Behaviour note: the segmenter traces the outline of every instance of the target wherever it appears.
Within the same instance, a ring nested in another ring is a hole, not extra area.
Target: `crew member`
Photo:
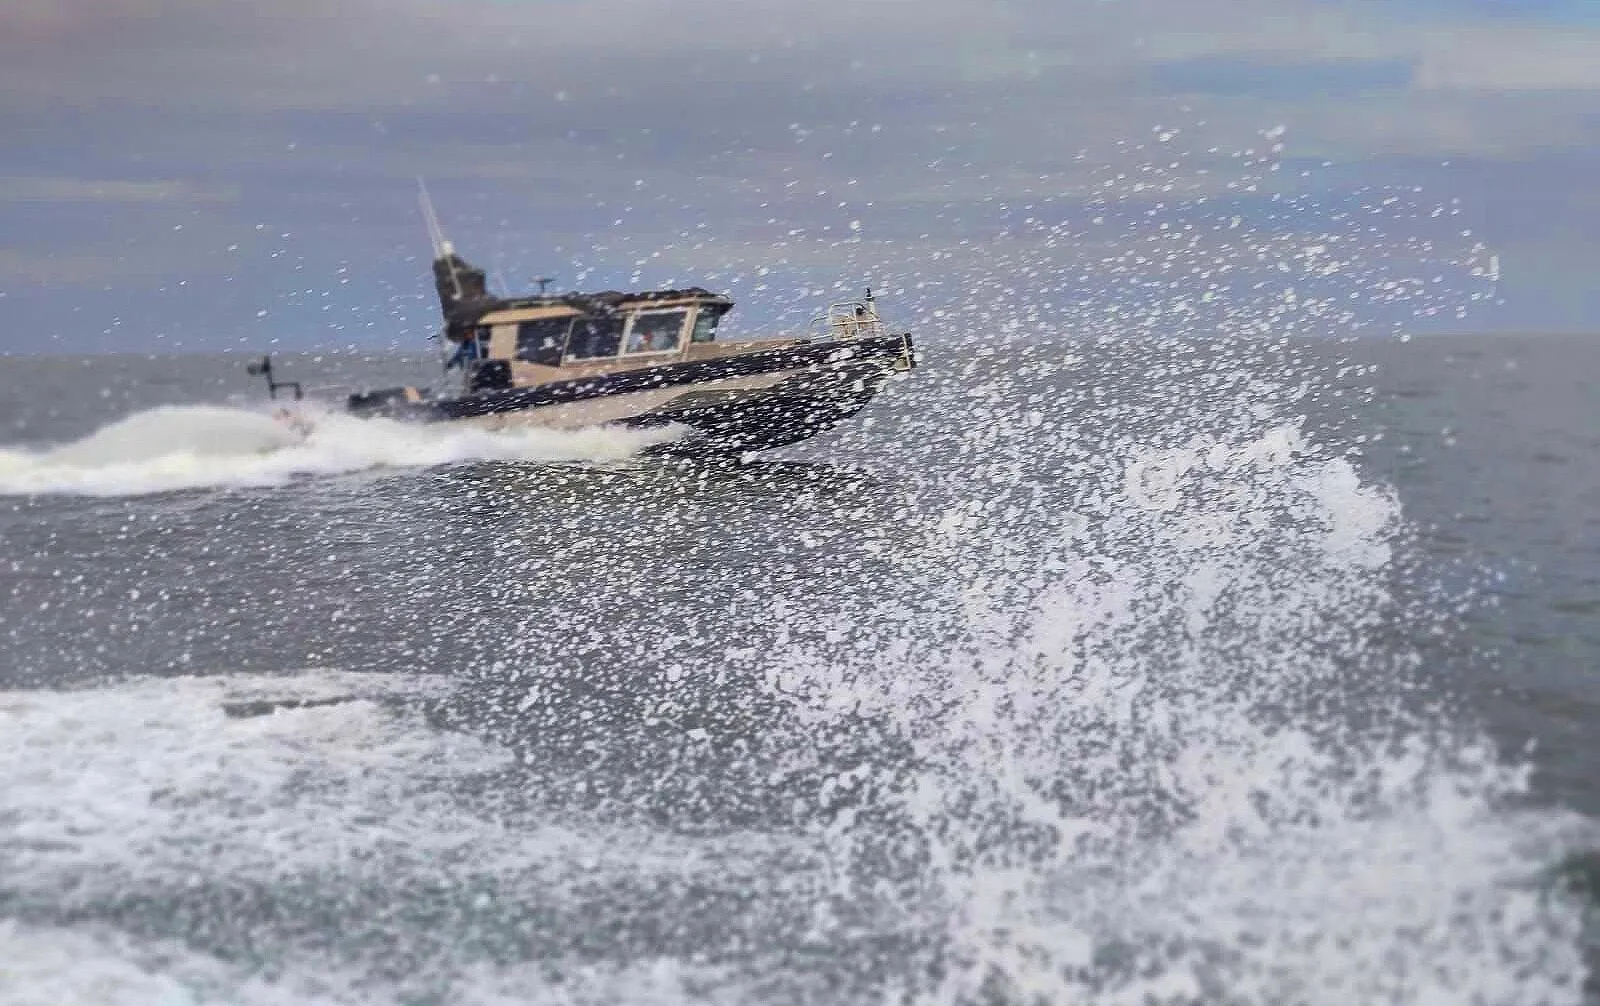
[[[478,338],[470,337],[461,342],[457,349],[444,366],[446,371],[459,367],[464,367],[470,362],[478,360],[481,356]]]

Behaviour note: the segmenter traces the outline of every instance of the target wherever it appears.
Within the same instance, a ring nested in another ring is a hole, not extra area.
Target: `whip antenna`
[[[429,194],[422,177],[418,176],[419,200],[421,209],[428,231],[433,254],[437,258],[442,257],[444,253],[444,238]]]
[[[455,299],[460,300],[462,296],[462,290],[455,263],[452,247],[444,237],[423,178],[418,175],[419,199],[421,208],[428,231],[435,261],[442,259],[446,261],[455,293]]]

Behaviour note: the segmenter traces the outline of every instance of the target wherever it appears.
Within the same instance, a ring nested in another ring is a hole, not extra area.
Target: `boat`
[[[433,245],[432,273],[442,316],[447,371],[460,370],[452,388],[393,387],[350,393],[341,405],[349,414],[430,423],[465,423],[499,429],[522,424],[561,429],[614,426],[642,429],[673,427],[678,435],[647,449],[651,453],[687,455],[746,454],[799,442],[838,425],[860,411],[896,376],[916,366],[911,333],[891,330],[881,319],[870,287],[862,299],[829,304],[798,337],[733,340],[719,339],[719,325],[735,304],[729,297],[700,288],[502,296],[489,292],[485,272],[466,261],[442,235],[424,189],[423,210]],[[289,387],[301,398],[300,384],[275,380],[270,356],[250,366],[251,373],[266,377],[271,398]]]

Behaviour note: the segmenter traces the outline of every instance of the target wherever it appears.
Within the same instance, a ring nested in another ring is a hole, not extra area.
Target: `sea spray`
[[[835,902],[821,924],[938,930],[900,990],[915,1003],[1118,1003],[1577,1002],[1583,975],[1580,905],[1538,883],[1541,870],[1593,837],[1593,828],[1566,815],[1516,810],[1527,789],[1528,766],[1503,759],[1469,723],[1448,722],[1440,705],[1398,701],[1422,670],[1415,652],[1379,635],[1407,614],[1389,587],[1400,509],[1392,494],[1264,409],[1124,423],[1119,448],[1077,457],[1063,481],[1079,487],[1067,505],[1022,507],[1015,462],[1053,449],[1018,412],[997,416],[925,535],[903,535],[909,618],[881,608],[842,631],[811,633],[768,660],[768,685],[815,737],[854,723],[898,740],[836,779],[834,807],[817,825],[835,860]]]

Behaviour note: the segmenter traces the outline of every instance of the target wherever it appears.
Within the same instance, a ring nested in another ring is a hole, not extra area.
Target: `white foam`
[[[139,680],[91,689],[0,693],[0,884],[35,900],[112,898],[132,885],[181,889],[189,883],[259,883],[339,872],[427,881],[449,875],[450,864],[469,864],[473,874],[531,882],[544,908],[561,902],[566,884],[642,875],[659,878],[736,870],[740,856],[766,856],[773,845],[770,836],[721,835],[714,847],[644,828],[566,820],[565,824],[494,801],[479,807],[467,795],[476,776],[515,764],[509,749],[429,727],[418,712],[383,701],[450,694],[452,681],[430,675],[377,675],[310,670],[292,674]],[[117,1006],[139,1004],[407,1003],[418,1000],[418,984],[445,979],[452,1003],[593,1006],[614,1003],[710,1003],[684,987],[717,979],[714,969],[667,958],[613,964],[577,960],[498,965],[448,959],[398,979],[376,980],[364,970],[317,955],[293,956],[273,981],[189,947],[98,926],[63,928],[0,919],[0,1006]],[[234,719],[223,710],[235,702],[279,702],[278,711]],[[334,699],[338,705],[292,705]]]
[[[700,848],[651,830],[608,829],[600,848],[582,822],[560,823],[522,816],[502,806],[477,808],[461,794],[471,778],[513,766],[513,752],[469,735],[432,729],[415,708],[385,706],[383,697],[434,695],[450,685],[440,677],[308,671],[300,674],[144,679],[89,690],[0,692],[0,848],[8,867],[6,881],[43,889],[68,877],[101,877],[107,884],[126,874],[152,879],[188,876],[199,868],[209,875],[270,878],[376,859],[395,869],[427,870],[453,862],[470,862],[483,869],[542,870],[558,879],[577,863],[590,870],[683,872],[701,868]],[[268,715],[229,717],[225,707],[236,702],[325,700],[336,696],[350,699],[327,705],[287,705]],[[196,848],[207,850],[203,864],[193,858]],[[736,837],[718,851],[738,848]]]
[[[582,902],[588,884],[673,882],[752,871],[791,841],[762,833],[725,833],[708,842],[640,825],[551,816],[493,792],[475,800],[479,778],[514,767],[514,753],[489,741],[433,727],[410,699],[446,697],[455,683],[441,676],[309,670],[292,674],[140,679],[75,691],[0,691],[0,887],[37,904],[115,899],[130,889],[182,890],[196,883],[261,885],[333,875],[453,883],[461,876],[495,878],[498,898],[536,897],[545,910]],[[688,976],[698,985],[720,980],[712,967],[682,961],[641,959],[614,965],[589,960],[500,965],[453,957],[410,962],[416,972],[378,980],[357,962],[289,951],[280,982],[268,982],[195,949],[104,928],[52,928],[0,919],[0,1006],[148,1003],[412,1002],[434,981],[449,987],[449,1001],[470,1004],[532,1003],[565,1006],[627,1002],[672,1004],[719,1001],[683,991]],[[234,703],[252,704],[253,715],[228,716]],[[421,939],[401,926],[396,940]]]
[[[524,427],[494,430],[454,423],[420,424],[308,411],[309,433],[265,413],[217,407],[173,406],[137,413],[105,427],[79,441],[47,450],[0,449],[0,495],[53,494],[121,496],[200,488],[280,485],[297,476],[341,474],[379,468],[416,468],[471,461],[607,462],[627,459],[644,448],[682,435],[676,427],[647,430],[601,427],[569,431]]]
[[[30,926],[0,918],[0,1006],[348,1006],[410,1003],[420,1000],[388,988],[374,988],[352,975],[332,969],[270,980],[251,974],[245,969],[169,942],[139,940],[101,927],[73,928]],[[693,1003],[709,1006],[737,999],[690,994],[686,986],[703,982],[710,972],[665,958],[618,966],[564,963],[559,980],[544,966],[478,967],[469,969],[451,987],[448,1001],[466,1006],[684,1006]]]
[[[332,1006],[336,1000],[305,989],[280,986],[243,975],[223,963],[172,945],[142,943],[115,932],[27,926],[0,918],[0,1006],[197,1006],[223,1004],[246,1006]]]

